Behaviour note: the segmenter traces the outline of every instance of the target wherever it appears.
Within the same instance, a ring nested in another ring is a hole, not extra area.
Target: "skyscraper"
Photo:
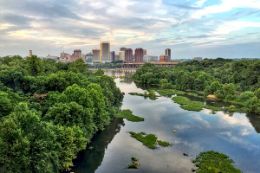
[[[116,60],[116,58],[115,51],[111,51],[111,55],[110,55],[112,63],[113,62],[117,61]]]
[[[144,53],[144,49],[140,48],[136,48],[135,51],[135,62],[143,62]]]
[[[120,61],[124,61],[125,59],[125,51],[119,51],[119,59]]]
[[[125,57],[124,61],[127,62],[133,62],[133,50],[130,48],[129,48],[125,50]]]
[[[94,49],[92,50],[93,56],[93,62],[98,63],[96,62],[100,63],[101,62],[100,57],[100,50],[98,49]]]
[[[165,51],[165,55],[169,57],[169,60],[171,60],[171,49],[169,48],[168,47]]]
[[[100,45],[100,58],[101,62],[111,62],[110,51],[110,43],[108,42],[101,42]]]

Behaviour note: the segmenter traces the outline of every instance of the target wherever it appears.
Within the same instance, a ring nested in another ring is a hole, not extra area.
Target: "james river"
[[[204,110],[200,112],[193,112],[184,110],[177,104],[173,102],[170,98],[160,97],[156,100],[152,100],[137,96],[132,96],[127,93],[132,92],[144,92],[144,90],[136,87],[135,83],[129,81],[123,82],[118,77],[115,81],[122,92],[125,92],[122,109],[128,109],[132,110],[134,114],[145,118],[144,122],[130,122],[126,120],[114,120],[105,130],[94,137],[93,142],[89,145],[87,150],[79,154],[75,162],[75,166],[72,171],[76,173],[122,173],[126,172],[147,173],[191,173],[194,167],[191,160],[195,158],[201,151],[215,150],[230,156],[235,162],[235,166],[239,168],[245,173],[260,173],[260,117],[256,118],[254,115],[250,116],[240,113],[235,113],[232,115],[222,112],[213,113],[209,110]],[[129,135],[128,131],[153,133],[160,139],[173,143],[172,147],[160,148],[153,150],[149,149],[133,138]],[[141,165],[138,170],[130,170],[126,169],[133,156],[139,159]],[[182,154],[187,153],[188,157]]]

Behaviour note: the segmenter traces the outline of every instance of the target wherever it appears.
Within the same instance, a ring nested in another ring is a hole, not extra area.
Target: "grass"
[[[151,149],[156,149],[157,147],[157,137],[153,134],[147,134],[147,135],[142,132],[143,133],[140,133],[130,132],[131,136],[132,137],[139,141],[140,142],[147,147]]]
[[[197,101],[193,101],[186,97],[182,96],[177,96],[172,98],[174,101],[175,102],[181,105],[181,109],[182,108],[189,111],[201,111],[204,107],[204,103],[202,102]]]
[[[172,145],[172,144],[166,141],[158,140],[157,139],[158,145],[160,145],[162,147],[167,147]]]
[[[134,115],[133,114],[131,110],[125,109],[127,110],[121,110],[118,114],[117,113],[115,117],[120,118],[124,118],[128,120],[129,121],[135,122],[139,122],[144,121],[144,118]]]
[[[215,112],[217,111],[221,111],[222,109],[222,107],[218,106],[210,105],[208,104],[204,106],[206,107],[204,108],[209,109]]]
[[[171,97],[173,95],[181,95],[185,93],[185,92],[173,89],[160,89],[156,91],[162,96]]]
[[[241,171],[233,166],[233,160],[232,160],[227,156],[224,154],[213,151],[209,151],[207,152],[203,152],[199,154],[193,162],[196,166],[197,168],[196,173],[221,173],[219,172],[226,173],[241,173]]]
[[[149,91],[145,91],[145,93],[130,92],[129,94],[131,95],[138,96],[142,96],[146,98],[148,98],[152,100],[156,100],[158,96],[156,96],[156,94],[154,90],[147,90]]]
[[[158,140],[158,138],[153,134],[146,134],[143,132],[137,133],[133,132],[129,132],[131,136],[132,137],[139,141],[140,142],[147,147],[151,149],[155,149],[158,148],[158,145],[162,147],[167,147],[171,145],[170,143],[166,141]]]

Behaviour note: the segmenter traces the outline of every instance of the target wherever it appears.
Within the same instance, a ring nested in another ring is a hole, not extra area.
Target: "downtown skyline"
[[[164,51],[165,47],[171,48],[173,52],[173,58],[190,58],[198,56],[213,58],[215,57],[234,58],[260,58],[260,0],[213,0],[178,0],[174,1],[170,0],[152,0],[148,1],[128,0],[123,0],[119,3],[114,0],[77,0],[66,0],[62,1],[56,0],[23,0],[25,1],[16,0],[8,1],[0,0],[0,56],[19,54],[23,56],[27,55],[29,48],[33,50],[36,55],[45,56],[48,54],[57,55],[62,51],[69,52],[75,49],[80,49],[86,53],[98,46],[100,41],[109,41],[111,44],[111,50],[117,50],[121,47],[127,47],[131,48],[140,47],[146,48],[151,55],[159,55]]]

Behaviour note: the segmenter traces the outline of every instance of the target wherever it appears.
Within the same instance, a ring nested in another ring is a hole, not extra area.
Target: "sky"
[[[164,48],[172,48],[172,59],[199,57],[203,57],[214,58],[218,57],[229,58],[260,58],[260,0],[0,0],[0,56],[18,54],[24,56],[28,55],[28,50],[32,49],[34,54],[41,56],[52,55],[58,55],[63,51],[70,53],[75,49],[81,49],[84,53],[88,53],[94,48],[98,48],[100,41],[110,41],[112,50],[118,51],[121,46],[133,48],[141,47],[147,49],[149,55],[157,55],[164,54]]]

